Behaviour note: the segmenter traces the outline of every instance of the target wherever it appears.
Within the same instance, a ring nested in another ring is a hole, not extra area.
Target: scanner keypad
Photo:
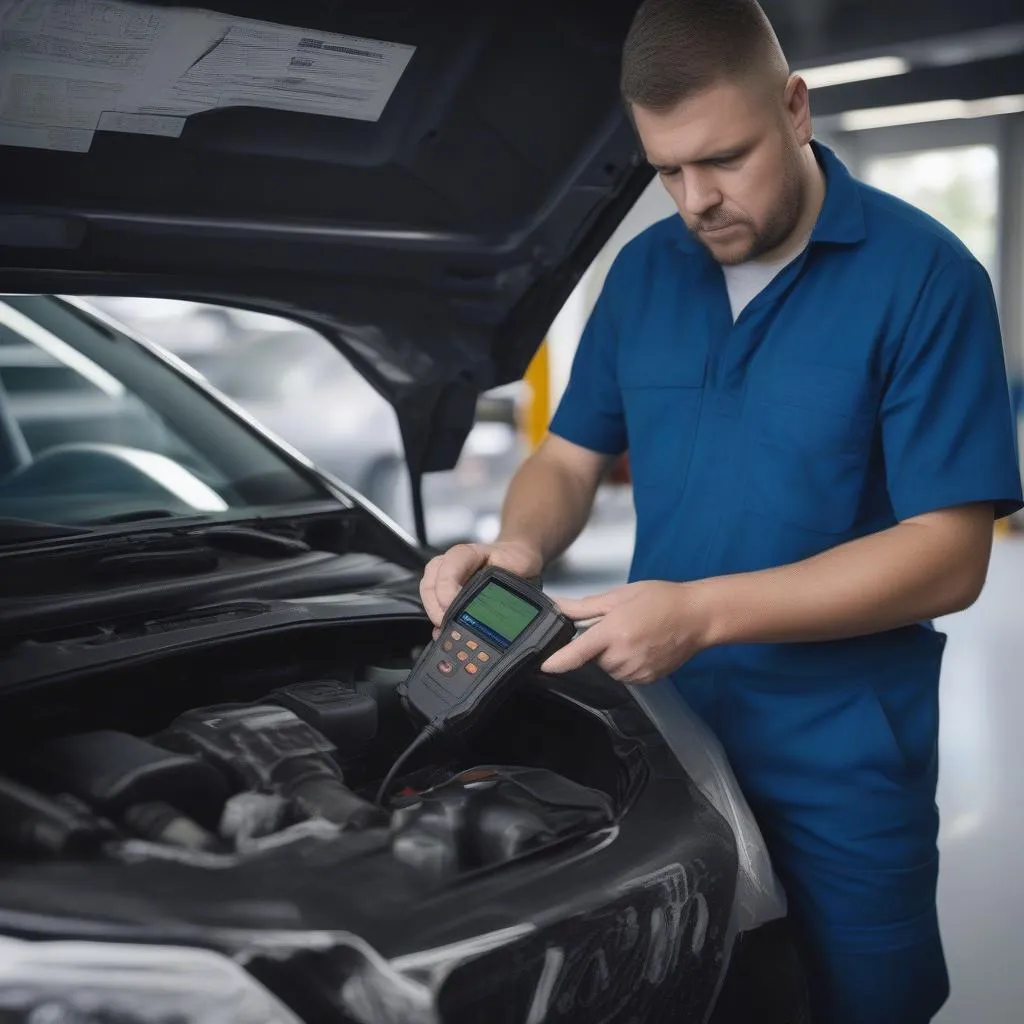
[[[499,652],[476,637],[466,636],[458,630],[451,630],[443,642],[442,647],[445,652],[453,652],[457,663],[456,667],[461,668],[470,675],[474,675],[490,667],[490,663],[496,659]]]

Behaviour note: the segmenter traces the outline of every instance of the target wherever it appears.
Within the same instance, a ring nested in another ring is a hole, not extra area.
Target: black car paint
[[[536,762],[611,796],[617,814],[613,828],[474,875],[440,878],[393,859],[386,833],[362,833],[296,843],[218,868],[161,857],[106,862],[6,863],[0,874],[0,931],[24,938],[67,937],[202,945],[250,962],[254,974],[284,996],[300,980],[320,1009],[306,1020],[407,1021],[526,1020],[533,1005],[537,1021],[619,1021],[627,1001],[648,1020],[702,1020],[724,968],[737,863],[732,831],[689,782],[658,732],[623,689],[596,670],[526,685],[495,728],[478,736],[457,754],[460,764]],[[232,622],[173,621],[159,634],[107,638],[104,657],[91,666],[74,654],[71,637],[54,642],[77,668],[63,675],[44,657],[46,679],[0,691],[5,767],[39,736],[104,724],[147,730],[180,703],[260,691],[254,668],[301,674],[294,651],[322,660],[325,650],[371,649],[385,637],[414,639],[423,629],[406,583],[314,602],[284,602],[293,614],[250,606],[250,619]],[[227,667],[205,684],[171,685],[219,662]],[[148,681],[146,710],[130,697],[143,671]],[[666,828],[665,808],[672,807],[676,826]],[[543,742],[537,716],[544,718],[549,737]],[[98,686],[104,704],[89,701]],[[247,660],[246,645],[260,646]]]

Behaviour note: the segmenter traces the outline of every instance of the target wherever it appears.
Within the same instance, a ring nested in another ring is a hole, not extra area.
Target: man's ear
[[[800,145],[805,145],[809,143],[813,135],[813,130],[810,106],[809,91],[805,81],[799,74],[793,74],[788,79],[784,93],[784,103],[786,114],[790,121],[797,139]]]

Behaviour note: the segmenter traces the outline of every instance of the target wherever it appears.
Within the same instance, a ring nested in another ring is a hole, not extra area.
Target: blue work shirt
[[[749,303],[734,324],[722,270],[676,215],[655,224],[629,243],[616,258],[579,345],[568,386],[551,425],[551,432],[598,453],[630,453],[637,521],[631,579],[690,580],[790,564],[930,511],[971,502],[993,502],[1000,517],[1022,507],[1021,484],[996,306],[987,273],[959,240],[926,214],[854,179],[828,147],[812,144],[828,181],[824,203],[806,250]],[[892,772],[894,777],[934,782],[939,672],[944,636],[925,623],[865,637],[804,644],[733,645],[703,652],[674,674],[678,685],[721,735],[749,797],[771,799],[799,784],[803,800],[814,800],[812,776],[855,779],[857,773]],[[743,774],[743,757],[775,756],[794,747],[794,764]],[[772,720],[784,694],[800,695]],[[831,695],[816,702],[804,699],[814,692]]]

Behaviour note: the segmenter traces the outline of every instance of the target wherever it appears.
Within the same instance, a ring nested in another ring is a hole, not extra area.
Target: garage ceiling
[[[415,47],[415,54],[376,121],[232,101],[184,118],[179,138],[99,126],[86,151],[0,146],[0,288],[162,296],[222,301],[304,319],[322,329],[397,407],[424,468],[448,468],[471,419],[476,392],[519,377],[569,292],[651,177],[618,101],[617,74],[622,41],[638,0],[289,0],[165,0],[154,7],[213,7],[226,14],[304,28],[311,47],[327,32]],[[876,56],[899,56],[910,63],[908,74],[815,90],[815,120],[843,111],[932,100],[1024,94],[1024,8],[1021,0],[763,0],[793,66],[805,68]],[[436,441],[424,425],[454,407],[451,443]],[[187,74],[224,43],[225,36],[184,63]]]
[[[762,0],[794,68],[803,68],[880,56],[898,56],[910,63],[908,74],[816,90],[815,115],[838,114],[842,111],[946,99],[968,100],[1024,93],[1024,4],[1019,0],[944,0]]]

